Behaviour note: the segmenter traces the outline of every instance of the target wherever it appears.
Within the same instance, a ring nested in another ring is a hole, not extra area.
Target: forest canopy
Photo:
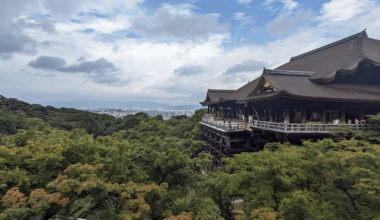
[[[58,219],[81,218],[90,220],[101,219],[146,219],[189,220],[244,219],[248,220],[309,219],[380,219],[380,115],[368,116],[369,131],[359,132],[349,129],[336,131],[330,138],[316,141],[305,140],[301,146],[276,143],[267,144],[262,151],[254,153],[243,153],[224,160],[225,167],[210,171],[211,155],[202,152],[201,129],[199,122],[206,110],[198,110],[193,117],[179,117],[164,121],[158,117],[150,117],[143,113],[117,119],[69,109],[59,109],[31,105],[10,99],[0,103],[0,219]],[[243,211],[234,210],[234,202],[238,200],[243,201],[244,207]]]

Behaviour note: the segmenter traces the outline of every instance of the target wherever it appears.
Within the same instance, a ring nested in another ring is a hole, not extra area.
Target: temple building
[[[222,165],[220,158],[230,156],[235,153],[261,150],[267,142],[285,142],[289,141],[296,144],[302,139],[314,139],[326,137],[335,127],[350,126],[360,130],[365,126],[365,115],[376,114],[380,112],[380,40],[368,38],[366,30],[359,33],[316,49],[291,58],[289,62],[274,69],[263,69],[261,76],[236,90],[226,90],[208,89],[206,98],[201,104],[208,107],[209,112],[202,120],[203,136],[206,144],[205,150],[213,155],[215,160],[215,165]]]

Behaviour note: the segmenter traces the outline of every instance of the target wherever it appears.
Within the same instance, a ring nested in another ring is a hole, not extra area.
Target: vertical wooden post
[[[256,144],[255,142],[256,146],[256,150],[258,151],[262,150],[259,148],[261,148],[260,143],[260,135],[257,135]]]
[[[274,114],[273,107],[269,107],[269,120],[270,122],[274,122],[274,115],[273,117]]]
[[[248,104],[247,105],[246,103],[247,107],[245,107],[245,116],[247,116],[247,118],[250,113],[250,110]]]
[[[226,156],[229,157],[230,157],[230,138],[229,138],[227,139],[226,140],[226,145],[227,147],[226,152]]]
[[[289,109],[287,105],[285,105],[284,112],[285,110],[285,115],[284,120],[288,123],[290,123]]]
[[[364,111],[363,108],[360,112],[360,120],[364,120]]]
[[[269,109],[266,105],[265,109],[265,113],[264,120],[267,121],[268,121],[269,117]]]
[[[223,146],[223,137],[221,136],[220,144],[219,153],[219,159],[222,158]]]
[[[210,106],[208,106],[208,114],[210,114]]]
[[[303,108],[302,111],[302,119],[301,123],[305,124],[307,120],[306,117],[306,108]]]
[[[341,110],[340,113],[340,121],[341,123],[345,122],[345,110]]]
[[[323,124],[326,124],[326,110],[324,107],[322,110],[321,120],[322,119]]]

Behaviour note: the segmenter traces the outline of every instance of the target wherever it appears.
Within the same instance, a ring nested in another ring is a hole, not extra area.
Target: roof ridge
[[[237,90],[226,90],[212,89],[208,89],[209,92],[233,92]]]
[[[291,57],[290,61],[292,61],[303,57],[320,51],[337,45],[353,39],[358,38],[359,38],[365,35],[366,37],[366,30],[365,30],[358,33],[340,40],[334,42],[324,46],[318,48],[302,54],[298,55],[294,57]]]
[[[264,67],[264,73],[267,75],[281,75],[298,76],[310,76],[314,74],[316,72],[312,71],[302,71],[284,70],[279,70],[265,69]]]

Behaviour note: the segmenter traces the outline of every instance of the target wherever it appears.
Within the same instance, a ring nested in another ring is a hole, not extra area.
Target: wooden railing
[[[207,118],[202,117],[202,122],[211,126],[212,126],[228,131],[230,131],[245,130],[249,128],[249,125],[247,123],[235,124],[231,124],[227,122],[225,123],[213,121]]]
[[[210,114],[203,114],[203,118],[211,119],[210,118],[214,115]]]
[[[285,123],[277,123],[273,122],[261,121],[254,120],[252,124],[253,129],[254,128],[259,128],[265,130],[277,131],[281,132],[290,133],[328,133],[337,128],[345,126],[346,127],[352,127],[358,131],[362,131],[363,130],[365,125],[363,124],[307,124]]]

